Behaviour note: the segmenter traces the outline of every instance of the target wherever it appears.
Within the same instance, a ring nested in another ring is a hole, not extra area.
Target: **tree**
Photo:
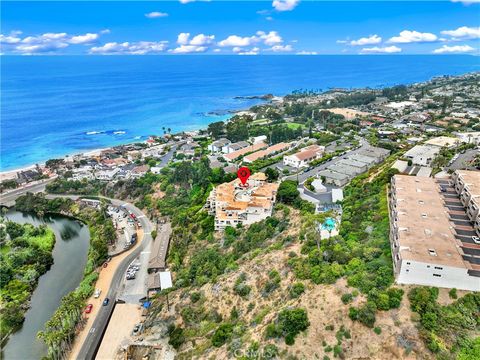
[[[279,179],[279,174],[278,170],[274,168],[268,167],[265,171],[265,173],[267,177],[269,182],[273,182]]]
[[[279,201],[280,201],[286,204],[293,204],[299,197],[299,192],[297,188],[297,182],[296,182],[292,180],[285,180],[280,184],[277,195]]]
[[[208,125],[207,131],[209,135],[215,139],[218,139],[225,129],[224,128],[224,122],[222,121],[217,121],[219,122],[215,122]]]

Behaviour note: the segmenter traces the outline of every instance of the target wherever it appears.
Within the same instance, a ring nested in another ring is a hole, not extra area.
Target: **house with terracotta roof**
[[[294,144],[290,143],[286,143],[282,142],[271,146],[267,148],[264,150],[257,151],[248,155],[244,157],[243,161],[247,163],[250,163],[256,160],[273,155],[278,152],[283,151],[289,148]]]
[[[205,207],[210,214],[215,216],[215,230],[223,230],[228,226],[236,227],[238,224],[249,225],[262,220],[272,215],[273,208],[276,198],[278,187],[278,183],[270,183],[266,182],[267,178],[264,173],[255,173],[250,177],[245,185],[242,185],[238,178],[230,182],[221,184],[212,190],[207,200]]]
[[[240,149],[223,155],[223,157],[226,161],[230,162],[234,161],[240,157],[247,154],[258,151],[258,150],[263,149],[267,147],[267,144],[266,144],[262,142],[261,143],[257,143],[252,145],[247,144],[247,146]]]
[[[296,168],[307,167],[309,163],[321,157],[325,151],[325,147],[317,145],[312,145],[302,149],[298,152],[292,155],[285,155],[283,159],[284,165],[290,166]]]

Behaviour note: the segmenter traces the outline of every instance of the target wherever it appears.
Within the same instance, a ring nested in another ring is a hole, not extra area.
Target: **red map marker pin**
[[[250,176],[250,170],[246,167],[240,167],[237,173],[238,178],[239,178],[243,185],[245,185],[247,181]]]

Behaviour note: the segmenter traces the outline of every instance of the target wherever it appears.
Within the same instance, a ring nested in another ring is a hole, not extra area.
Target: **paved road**
[[[172,158],[175,151],[176,151],[177,147],[182,145],[185,142],[180,142],[173,145],[172,145],[169,151],[163,156],[162,157],[160,163],[155,166],[159,167],[166,167]]]
[[[128,265],[146,249],[148,248],[152,240],[151,232],[154,228],[154,226],[141,210],[129,203],[119,200],[101,197],[110,201],[112,205],[117,206],[123,205],[128,210],[134,213],[141,225],[144,232],[143,239],[138,239],[142,243],[123,260],[117,268],[106,296],[110,301],[108,305],[103,307],[97,315],[77,357],[77,359],[86,359],[90,360],[95,358],[96,352],[100,344],[116,299],[119,293],[123,278],[126,272]],[[62,197],[67,197],[75,200],[81,197],[76,195],[47,195],[47,198]]]
[[[355,154],[364,149],[371,147],[366,140],[360,137],[359,139],[361,146],[354,150],[347,151],[345,155],[339,156],[324,163],[320,165],[309,171],[298,174],[298,180],[299,184],[301,184],[310,177],[314,177],[318,172],[323,170],[343,159],[348,156]],[[285,179],[292,180],[297,180],[297,174],[291,175],[286,177]]]
[[[22,195],[28,192],[34,193],[43,192],[45,189],[46,185],[54,180],[54,178],[44,180],[40,183],[30,184],[25,186],[21,188],[16,189],[9,192],[0,194],[0,205],[9,207],[14,205],[17,198]]]

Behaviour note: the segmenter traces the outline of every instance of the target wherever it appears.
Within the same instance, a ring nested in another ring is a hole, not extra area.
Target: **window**
[[[439,274],[433,274],[434,277],[441,277],[441,275]]]
[[[434,268],[438,270],[443,270],[443,267],[439,267],[435,266]]]
[[[432,256],[437,256],[436,251],[433,249],[428,249],[429,254]]]
[[[410,265],[410,262],[405,263],[408,265]]]

